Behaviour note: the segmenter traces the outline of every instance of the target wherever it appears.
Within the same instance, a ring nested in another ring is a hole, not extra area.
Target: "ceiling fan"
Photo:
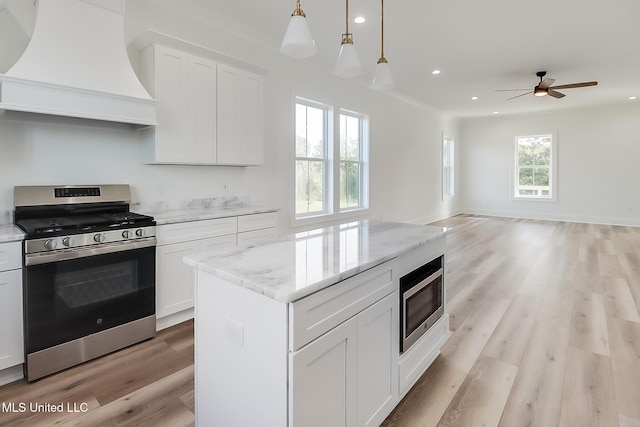
[[[523,96],[528,95],[532,93],[536,96],[543,96],[548,95],[555,98],[561,98],[566,95],[556,90],[557,89],[564,89],[594,86],[598,84],[597,81],[567,84],[555,86],[551,86],[555,81],[555,79],[548,78],[544,78],[546,75],[546,71],[540,71],[535,74],[540,78],[540,82],[535,86],[533,90],[507,99],[508,100],[514,99]],[[512,91],[529,90],[527,89],[513,89],[509,90],[495,90],[498,91]]]

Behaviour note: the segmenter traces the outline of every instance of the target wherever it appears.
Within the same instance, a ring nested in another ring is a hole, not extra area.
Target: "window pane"
[[[533,169],[531,168],[520,168],[519,175],[519,185],[532,185],[533,183]]]
[[[296,104],[296,157],[307,157],[323,159],[325,151],[325,131],[324,110],[317,108],[308,106],[301,104]]]
[[[314,161],[296,160],[296,214],[306,214],[323,212],[325,208],[324,203],[324,169],[323,162],[319,161]]]
[[[549,169],[539,168],[535,170],[534,181],[534,185],[539,186],[544,186],[548,187],[549,185]]]
[[[340,117],[340,159],[345,160],[360,161],[360,152],[361,138],[360,131],[361,129],[360,118],[342,114]]]
[[[358,162],[340,162],[340,208],[352,208],[360,206],[360,170]]]

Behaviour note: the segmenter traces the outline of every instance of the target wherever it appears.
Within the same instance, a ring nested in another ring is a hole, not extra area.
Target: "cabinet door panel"
[[[0,370],[17,365],[24,362],[23,341],[22,287],[22,274],[21,270],[10,270],[12,271],[0,272],[0,325],[3,325],[0,329]]]
[[[157,117],[158,125],[155,135],[155,141],[156,161],[163,162],[187,162],[189,150],[183,149],[184,137],[184,129],[186,125],[187,116],[184,110],[184,106],[187,102],[186,91],[184,85],[184,76],[187,70],[187,59],[185,53],[161,46],[155,46],[155,58],[154,65],[155,71],[154,96],[158,102],[157,107]]]
[[[349,402],[354,402],[356,394],[356,350],[357,320],[352,318],[296,352],[290,354],[290,426],[321,427],[331,426],[335,427],[356,425],[356,414],[353,407]]]
[[[187,242],[157,247],[157,257],[156,316],[159,318],[193,307],[194,303],[194,275],[193,268],[187,265],[182,261],[183,257],[197,252],[200,247],[200,241]]]
[[[195,163],[201,162],[206,163],[214,163],[216,159],[216,62],[196,57],[191,57],[189,63],[188,90],[189,103],[187,108],[191,111],[188,120],[188,140],[192,141],[193,146],[191,152],[192,157],[190,160]]]
[[[358,315],[358,402],[358,426],[378,426],[394,408],[397,401],[397,393],[398,384],[397,377],[399,352],[398,309],[398,293],[394,292]]]

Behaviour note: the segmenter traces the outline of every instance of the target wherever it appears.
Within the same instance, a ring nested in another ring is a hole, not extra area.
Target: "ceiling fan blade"
[[[565,94],[558,92],[550,88],[549,87],[547,94],[555,98],[561,98],[565,96]]]
[[[550,89],[559,89],[578,88],[583,87],[594,86],[598,84],[598,82],[596,81],[591,82],[576,83],[572,84],[561,85],[550,87]]]
[[[531,94],[534,92],[530,91],[519,95],[506,99],[506,101],[514,99],[520,97]]]
[[[545,78],[538,86],[543,89],[545,89],[549,87],[554,83],[555,79],[547,78]]]
[[[526,91],[530,90],[529,88],[525,88],[523,89],[506,89],[498,90],[494,90],[495,92],[510,91]]]

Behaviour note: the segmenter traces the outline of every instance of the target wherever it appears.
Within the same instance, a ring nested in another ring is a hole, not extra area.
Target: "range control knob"
[[[62,244],[67,247],[73,246],[74,242],[73,238],[69,237],[64,237],[62,240]]]
[[[137,229],[135,233],[137,237],[144,237],[145,235],[145,230],[143,229]]]
[[[122,237],[125,239],[130,239],[132,237],[133,233],[131,231],[127,230],[126,230],[122,232]]]
[[[98,233],[93,236],[93,240],[98,243],[101,243],[105,241],[105,237],[104,234]]]
[[[56,248],[57,246],[57,241],[55,240],[46,240],[45,242],[44,240],[43,246],[48,250],[52,250]]]

